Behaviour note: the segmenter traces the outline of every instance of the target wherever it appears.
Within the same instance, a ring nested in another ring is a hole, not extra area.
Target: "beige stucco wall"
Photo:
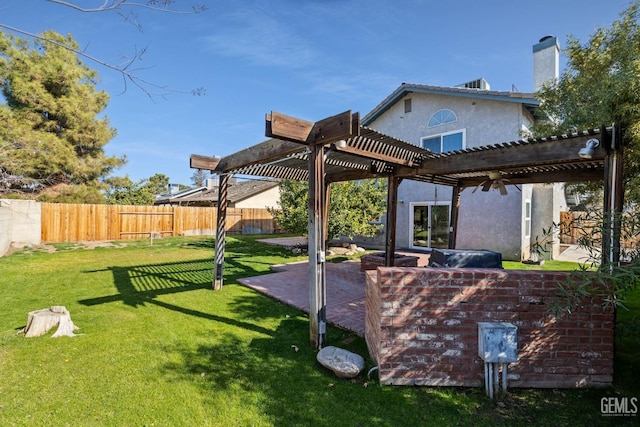
[[[404,113],[404,100],[400,100],[368,126],[381,132],[417,145],[422,137],[465,129],[467,148],[489,145],[521,139],[520,130],[529,126],[531,118],[521,104],[482,99],[412,93],[404,97],[412,99],[412,112]],[[508,196],[500,196],[497,191],[471,193],[473,189],[462,191],[456,246],[460,248],[494,250],[502,253],[504,259],[521,260],[523,251],[522,218],[522,193],[513,186],[508,186]],[[398,190],[398,217],[396,237],[396,245],[400,248],[410,248],[412,203],[451,203],[452,189],[446,186],[438,186],[404,179]],[[443,108],[451,109],[457,116],[457,121],[428,128],[428,122],[433,114]]]
[[[238,208],[258,208],[263,209],[269,207],[277,207],[277,204],[280,199],[280,192],[279,185],[252,197],[243,200],[235,203],[233,207]]]

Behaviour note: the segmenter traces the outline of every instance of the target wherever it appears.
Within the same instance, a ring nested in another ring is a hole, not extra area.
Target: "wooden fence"
[[[42,203],[42,242],[66,242],[135,239],[150,237],[159,237],[193,235],[215,235],[217,209],[209,207],[146,206],[107,205],[87,204],[62,204]],[[270,234],[279,232],[276,222],[267,209],[227,209],[227,234]]]
[[[584,212],[560,212],[560,243],[565,244],[580,244],[580,238],[586,237],[591,240],[597,245],[601,244],[601,236],[599,230],[602,225],[600,220],[590,217]],[[640,248],[640,233],[632,226],[622,228],[620,247],[634,250]]]

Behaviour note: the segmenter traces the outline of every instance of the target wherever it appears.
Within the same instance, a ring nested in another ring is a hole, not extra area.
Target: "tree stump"
[[[28,313],[27,325],[22,330],[26,337],[37,337],[45,334],[54,327],[58,325],[58,328],[52,337],[67,336],[76,336],[73,332],[79,328],[71,321],[70,314],[64,306],[52,306],[50,308],[34,311]]]

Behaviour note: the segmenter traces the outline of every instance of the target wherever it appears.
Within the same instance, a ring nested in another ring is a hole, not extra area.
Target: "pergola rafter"
[[[487,180],[489,173],[499,172],[502,180],[510,184],[541,183],[604,180],[608,207],[619,212],[622,208],[622,132],[613,128],[603,128],[537,139],[505,142],[439,154],[359,125],[359,115],[348,111],[313,123],[274,112],[266,115],[265,127],[268,140],[218,160],[213,172],[225,177],[236,174],[309,181],[309,245],[310,337],[312,345],[319,347],[324,345],[325,319],[325,252],[328,185],[333,182],[378,178],[388,178],[388,187],[385,265],[393,265],[393,253],[395,249],[395,224],[398,186],[403,179],[408,179],[453,187],[450,246],[454,246],[460,193],[461,189],[479,185]],[[214,279],[214,289],[221,287],[224,256],[224,234],[227,181],[221,180],[219,191],[218,218]],[[597,138],[601,142],[592,157],[585,159],[578,154],[588,140]]]

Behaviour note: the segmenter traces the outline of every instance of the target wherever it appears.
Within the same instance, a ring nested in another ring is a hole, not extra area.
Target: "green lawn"
[[[486,399],[483,389],[379,386],[375,377],[362,376],[354,380],[339,380],[315,363],[315,351],[309,345],[308,323],[303,313],[237,284],[237,278],[266,273],[272,264],[299,260],[283,248],[257,244],[254,237],[228,237],[225,273],[226,284],[221,291],[211,291],[213,241],[202,238],[180,238],[133,242],[121,248],[74,249],[69,245],[60,245],[58,252],[24,251],[0,259],[0,426],[130,426],[450,426],[538,425],[543,426],[619,425],[639,423],[640,417],[608,418],[600,416],[600,398],[612,396],[640,397],[638,370],[640,358],[639,331],[631,325],[633,316],[640,311],[640,295],[636,295],[629,301],[630,312],[619,313],[624,326],[617,345],[615,388],[603,390],[514,390],[498,404]],[[83,335],[73,338],[27,338],[16,333],[25,325],[28,312],[54,305],[65,305]],[[328,342],[367,356],[364,340],[338,328],[328,328]],[[374,365],[367,357],[367,370]]]

